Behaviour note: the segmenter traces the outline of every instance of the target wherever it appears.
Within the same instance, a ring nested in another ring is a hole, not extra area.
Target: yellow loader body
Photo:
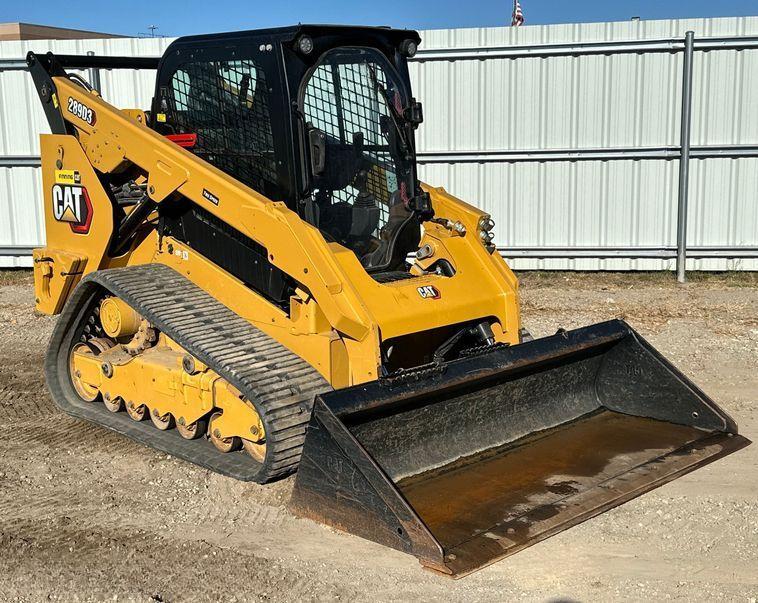
[[[441,189],[417,181],[413,132],[423,120],[421,105],[411,96],[407,62],[420,40],[415,32],[379,28],[299,27],[178,39],[159,60],[29,54],[28,63],[53,134],[42,136],[42,175],[47,246],[34,251],[36,309],[59,316],[44,366],[53,400],[64,411],[232,478],[265,482],[298,472],[291,507],[295,512],[417,556],[427,569],[460,577],[748,444],[730,417],[622,321],[612,321],[532,341],[520,326],[517,279],[494,247],[491,216]],[[68,68],[157,68],[156,92],[150,110],[115,108]]]

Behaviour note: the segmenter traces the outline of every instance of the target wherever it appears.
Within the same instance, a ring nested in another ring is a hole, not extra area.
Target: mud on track
[[[24,273],[0,273],[0,601],[53,601],[320,600],[601,600],[758,600],[758,443],[752,446],[456,583],[421,571],[416,559],[291,516],[284,508],[294,481],[290,478],[269,486],[238,483],[144,448],[111,433],[60,414],[49,400],[42,379],[42,356],[55,319],[33,315],[31,282]],[[751,277],[711,277],[678,288],[667,275],[569,275],[522,274],[523,322],[537,336],[614,317],[626,319],[735,417],[744,435],[758,441],[758,279]]]

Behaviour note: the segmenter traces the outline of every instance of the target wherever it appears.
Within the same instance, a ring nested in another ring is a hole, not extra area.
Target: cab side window
[[[229,61],[208,61],[185,63],[171,76],[167,108],[166,123],[176,133],[197,134],[197,141],[192,151],[221,170],[266,196],[276,196],[278,192],[276,164],[270,110],[270,95],[264,72],[252,59]]]

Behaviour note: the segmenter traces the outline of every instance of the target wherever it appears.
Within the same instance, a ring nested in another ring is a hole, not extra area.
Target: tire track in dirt
[[[12,424],[34,417],[48,415],[55,412],[55,407],[47,393],[43,372],[44,358],[48,341],[55,319],[50,317],[33,314],[33,297],[30,286],[10,285],[0,288],[0,426]]]
[[[37,389],[16,390],[13,384],[0,386],[0,425],[9,425],[19,422],[28,421],[31,417],[52,416],[59,412],[48,395],[43,384]]]
[[[44,344],[41,349],[25,354],[19,350],[9,350],[6,345],[0,353],[0,424],[20,420],[24,420],[30,417],[49,414],[54,411],[55,407],[47,392],[43,374]]]
[[[99,427],[70,418],[54,408],[43,385],[41,361],[54,320],[31,315],[30,286],[0,289],[0,509],[0,600],[112,600],[148,601],[154,593],[167,601],[200,600],[419,600],[481,601],[526,599],[531,600],[749,600],[758,596],[758,530],[755,487],[758,464],[757,444],[456,583],[421,571],[414,558],[290,515],[285,506],[293,484],[292,478],[266,486],[235,482],[139,445]],[[758,289],[746,289],[738,295],[695,287],[685,290],[656,283],[625,292],[635,276],[626,276],[607,291],[600,291],[606,275],[595,275],[582,290],[556,277],[552,285],[531,290],[527,277],[521,292],[540,309],[527,309],[523,318],[540,335],[573,321],[580,325],[607,318],[619,309],[674,361],[734,414],[745,436],[758,439],[754,340],[723,335],[744,330],[746,317],[758,304]],[[707,322],[698,317],[698,308],[709,306]]]
[[[44,598],[70,600],[71,593],[79,591],[71,581],[71,576],[84,573],[88,579],[87,593],[95,600],[111,599],[114,595],[132,600],[214,600],[235,601],[250,599],[278,601],[309,600],[318,592],[318,598],[354,600],[357,594],[355,585],[345,584],[339,575],[324,579],[304,568],[230,550],[221,549],[203,541],[189,543],[142,531],[133,531],[110,527],[105,530],[88,527],[84,529],[74,523],[61,527],[58,538],[41,540],[34,534],[24,536],[13,533],[0,535],[0,547],[13,553],[0,561],[0,572],[4,577],[4,595],[32,596],[34,601]],[[245,593],[240,599],[230,593]],[[28,572],[37,577],[30,582]],[[153,554],[156,550],[162,551],[159,557]]]
[[[136,449],[141,447],[127,439],[93,424],[78,421],[65,415],[54,408],[51,413],[41,420],[19,420],[0,428],[2,439],[0,448],[29,447],[36,445],[44,449],[54,450],[59,453],[67,452],[82,453],[109,454],[131,448]]]

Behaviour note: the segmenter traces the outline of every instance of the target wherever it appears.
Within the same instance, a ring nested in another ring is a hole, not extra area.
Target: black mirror
[[[310,127],[308,132],[310,151],[310,158],[311,170],[313,175],[319,175],[323,173],[325,167],[326,157],[326,134],[317,128]]]

